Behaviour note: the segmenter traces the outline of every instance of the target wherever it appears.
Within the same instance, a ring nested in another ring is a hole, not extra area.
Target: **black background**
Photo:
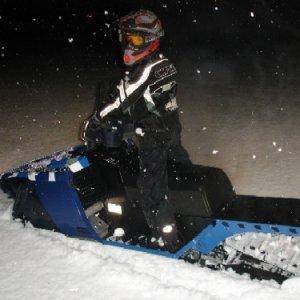
[[[265,77],[271,82],[277,82],[280,74],[280,81],[287,80],[294,83],[297,73],[297,62],[299,58],[299,1],[254,0],[232,1],[193,1],[189,0],[163,1],[121,0],[99,1],[73,1],[47,0],[23,1],[11,0],[2,2],[0,11],[1,39],[1,70],[2,78],[15,75],[8,70],[37,67],[42,73],[53,69],[74,66],[88,69],[97,66],[103,71],[106,68],[110,70],[120,63],[120,50],[112,22],[132,10],[143,8],[152,10],[161,18],[166,34],[163,43],[164,50],[179,66],[184,71],[196,62],[213,61],[222,63],[229,62],[237,74],[233,77],[232,81],[258,81]],[[280,68],[280,72],[275,71]]]

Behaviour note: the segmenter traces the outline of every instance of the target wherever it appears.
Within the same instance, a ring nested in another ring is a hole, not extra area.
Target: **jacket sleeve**
[[[165,59],[161,59],[157,61],[150,64],[146,66],[136,80],[132,82],[126,82],[125,80],[121,79],[120,83],[117,86],[117,92],[115,98],[102,109],[99,113],[100,117],[103,118],[119,110],[125,111],[129,107],[132,105],[142,97],[153,79],[153,73],[156,69],[156,66],[164,62],[169,60]]]
[[[154,105],[154,109],[159,114],[163,114],[166,112],[174,110],[178,108],[176,100],[177,85],[176,78],[177,71],[172,63],[168,62],[163,65],[158,69],[154,73],[154,80],[149,86],[144,95],[145,100],[148,102],[148,107],[151,107],[151,104]]]

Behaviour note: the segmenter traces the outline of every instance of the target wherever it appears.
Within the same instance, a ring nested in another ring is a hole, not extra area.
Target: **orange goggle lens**
[[[122,36],[121,34],[120,41],[123,42],[124,42],[128,44],[132,44],[134,46],[138,46],[136,47],[142,46],[145,42],[145,40],[143,36],[134,34],[123,34]]]

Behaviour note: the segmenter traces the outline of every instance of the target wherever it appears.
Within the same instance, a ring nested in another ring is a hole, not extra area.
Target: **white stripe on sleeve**
[[[106,106],[100,113],[100,117],[102,118],[104,117],[111,112],[119,107],[121,103],[119,97],[117,97],[115,101],[112,103]]]

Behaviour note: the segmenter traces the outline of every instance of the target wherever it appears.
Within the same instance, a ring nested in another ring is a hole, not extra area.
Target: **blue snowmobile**
[[[180,249],[173,254],[163,249],[153,249],[149,240],[150,232],[141,209],[136,182],[139,172],[138,151],[130,138],[123,138],[126,134],[122,121],[111,121],[99,123],[93,115],[83,128],[83,137],[86,143],[68,150],[59,152],[47,157],[33,161],[5,173],[0,178],[0,187],[14,199],[13,218],[20,219],[25,223],[29,222],[36,227],[57,231],[71,237],[95,240],[102,243],[187,261],[214,269],[224,269],[231,268],[240,273],[249,273],[252,278],[267,279],[274,279],[280,282],[292,276],[300,275],[300,254],[298,237],[300,233],[300,200],[296,199],[270,198],[236,195],[227,175],[220,169],[196,165],[186,165],[170,161],[168,165],[169,187],[169,197],[176,213],[177,224],[184,241]],[[280,252],[275,246],[280,245]]]

